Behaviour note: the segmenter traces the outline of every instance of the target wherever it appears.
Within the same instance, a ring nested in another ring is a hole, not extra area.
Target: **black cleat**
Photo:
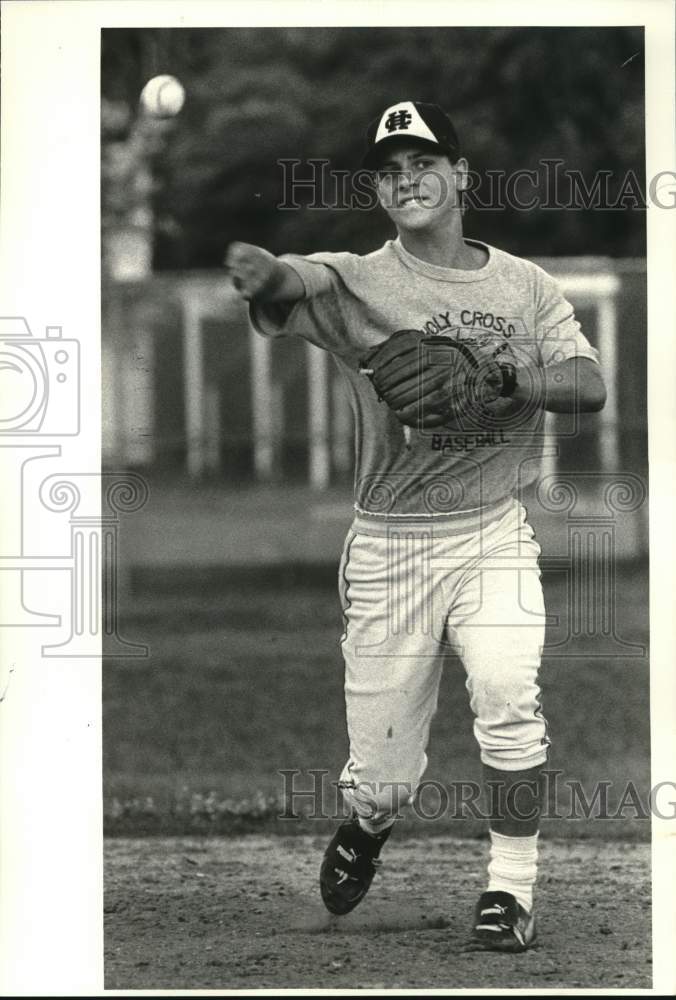
[[[391,831],[391,826],[378,835],[371,835],[361,828],[355,816],[341,824],[325,851],[320,870],[320,887],[322,899],[327,909],[333,914],[344,915],[356,907],[366,895],[379,865],[379,853]]]
[[[523,908],[512,894],[502,891],[487,891],[482,894],[477,904],[470,948],[477,950],[487,950],[507,952],[523,952],[533,945],[536,939],[535,917]]]

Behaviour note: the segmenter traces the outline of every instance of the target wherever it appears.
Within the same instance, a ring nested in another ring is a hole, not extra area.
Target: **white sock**
[[[527,837],[509,837],[490,831],[491,845],[488,869],[489,878],[488,891],[504,891],[512,894],[530,914],[533,906],[533,887],[536,880],[537,868],[537,853],[538,833]]]

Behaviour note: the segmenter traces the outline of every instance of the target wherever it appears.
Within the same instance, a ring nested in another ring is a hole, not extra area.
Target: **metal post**
[[[221,457],[221,432],[220,391],[218,386],[213,384],[206,384],[204,402],[205,425],[206,433],[205,437],[204,456],[205,465],[210,472],[219,472]]]
[[[570,273],[557,276],[562,292],[575,304],[589,303],[596,311],[598,337],[597,341],[607,390],[607,402],[599,417],[599,428],[601,447],[601,466],[604,471],[613,473],[619,471],[619,431],[616,390],[617,346],[617,330],[616,297],[621,287],[619,278],[609,270],[588,274]],[[555,458],[546,464],[546,473],[556,471],[557,463]],[[547,419],[551,426],[552,415],[547,413]]]
[[[124,412],[123,417],[125,421],[126,459],[130,465],[150,465],[154,457],[154,441],[153,437],[154,409],[153,402],[154,384],[154,346],[152,332],[140,327],[134,332],[131,344],[131,357],[127,356],[124,371]]]
[[[185,370],[184,375],[185,413],[185,430],[187,450],[187,470],[189,475],[196,478],[203,474],[204,466],[204,387],[203,350],[200,319],[199,302],[189,289],[183,293],[184,328],[183,326]]]
[[[344,473],[349,471],[352,466],[353,458],[353,439],[354,435],[351,408],[345,385],[338,379],[334,379],[332,383],[332,400],[333,404],[332,427],[332,441],[334,469],[338,472]]]
[[[329,385],[326,352],[308,342],[306,346],[307,352],[308,378],[309,457],[309,477],[311,486],[315,489],[322,490],[326,489],[330,481],[331,463],[329,441]]]
[[[263,481],[271,479],[273,473],[274,453],[273,441],[274,437],[272,398],[271,360],[270,341],[256,332],[250,324],[249,329],[249,337],[251,364],[251,384],[253,419],[254,457],[254,466],[256,478]]]
[[[617,360],[617,322],[615,297],[611,294],[600,299],[597,304],[598,332],[598,342],[607,390],[607,399],[604,409],[600,412],[601,460],[603,471],[613,473],[619,472],[619,431],[616,388]]]

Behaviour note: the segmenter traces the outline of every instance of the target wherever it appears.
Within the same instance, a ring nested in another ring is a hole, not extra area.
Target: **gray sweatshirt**
[[[405,427],[378,397],[368,378],[358,372],[362,356],[400,329],[418,329],[426,334],[475,339],[503,348],[501,357],[516,364],[519,382],[541,380],[542,368],[576,356],[598,361],[598,352],[591,347],[553,278],[534,263],[473,240],[467,241],[488,251],[488,262],[480,269],[464,270],[435,266],[410,255],[397,238],[367,256],[344,253],[318,253],[307,256],[286,255],[281,258],[297,272],[305,287],[305,297],[294,304],[251,304],[253,328],[267,337],[297,335],[330,352],[349,386],[356,431],[355,509],[375,517],[452,519],[456,515],[499,506],[538,476],[542,456],[544,412],[535,404],[519,404],[505,399],[458,425],[421,431]]]

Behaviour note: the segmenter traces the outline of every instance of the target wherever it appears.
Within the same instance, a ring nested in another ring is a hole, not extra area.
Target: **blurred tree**
[[[386,106],[408,96],[441,104],[453,117],[470,164],[482,181],[477,195],[484,200],[490,171],[536,170],[540,206],[528,211],[508,206],[469,210],[467,232],[519,254],[576,254],[641,255],[645,253],[645,213],[641,206],[571,208],[556,212],[541,206],[549,194],[543,160],[561,160],[561,172],[578,171],[589,189],[600,171],[608,172],[611,197],[617,197],[624,177],[633,170],[641,192],[645,192],[644,153],[643,34],[640,28],[435,28],[105,29],[102,36],[102,90],[108,109],[104,129],[104,224],[117,199],[128,197],[135,185],[121,180],[125,144],[133,146],[132,164],[141,160],[134,123],[140,90],[148,77],[164,71],[178,76],[187,88],[187,104],[150,154],[154,184],[151,196],[155,226],[155,267],[160,268],[220,267],[225,245],[234,238],[263,244],[275,252],[349,249],[366,253],[392,234],[388,221],[380,211],[315,210],[308,192],[297,211],[277,210],[284,197],[282,160],[328,159],[333,170],[352,171],[360,162],[365,124]],[[570,201],[570,186],[562,181],[558,196],[563,206]],[[118,116],[117,127],[110,127],[111,107]],[[521,196],[534,193],[526,183]]]

